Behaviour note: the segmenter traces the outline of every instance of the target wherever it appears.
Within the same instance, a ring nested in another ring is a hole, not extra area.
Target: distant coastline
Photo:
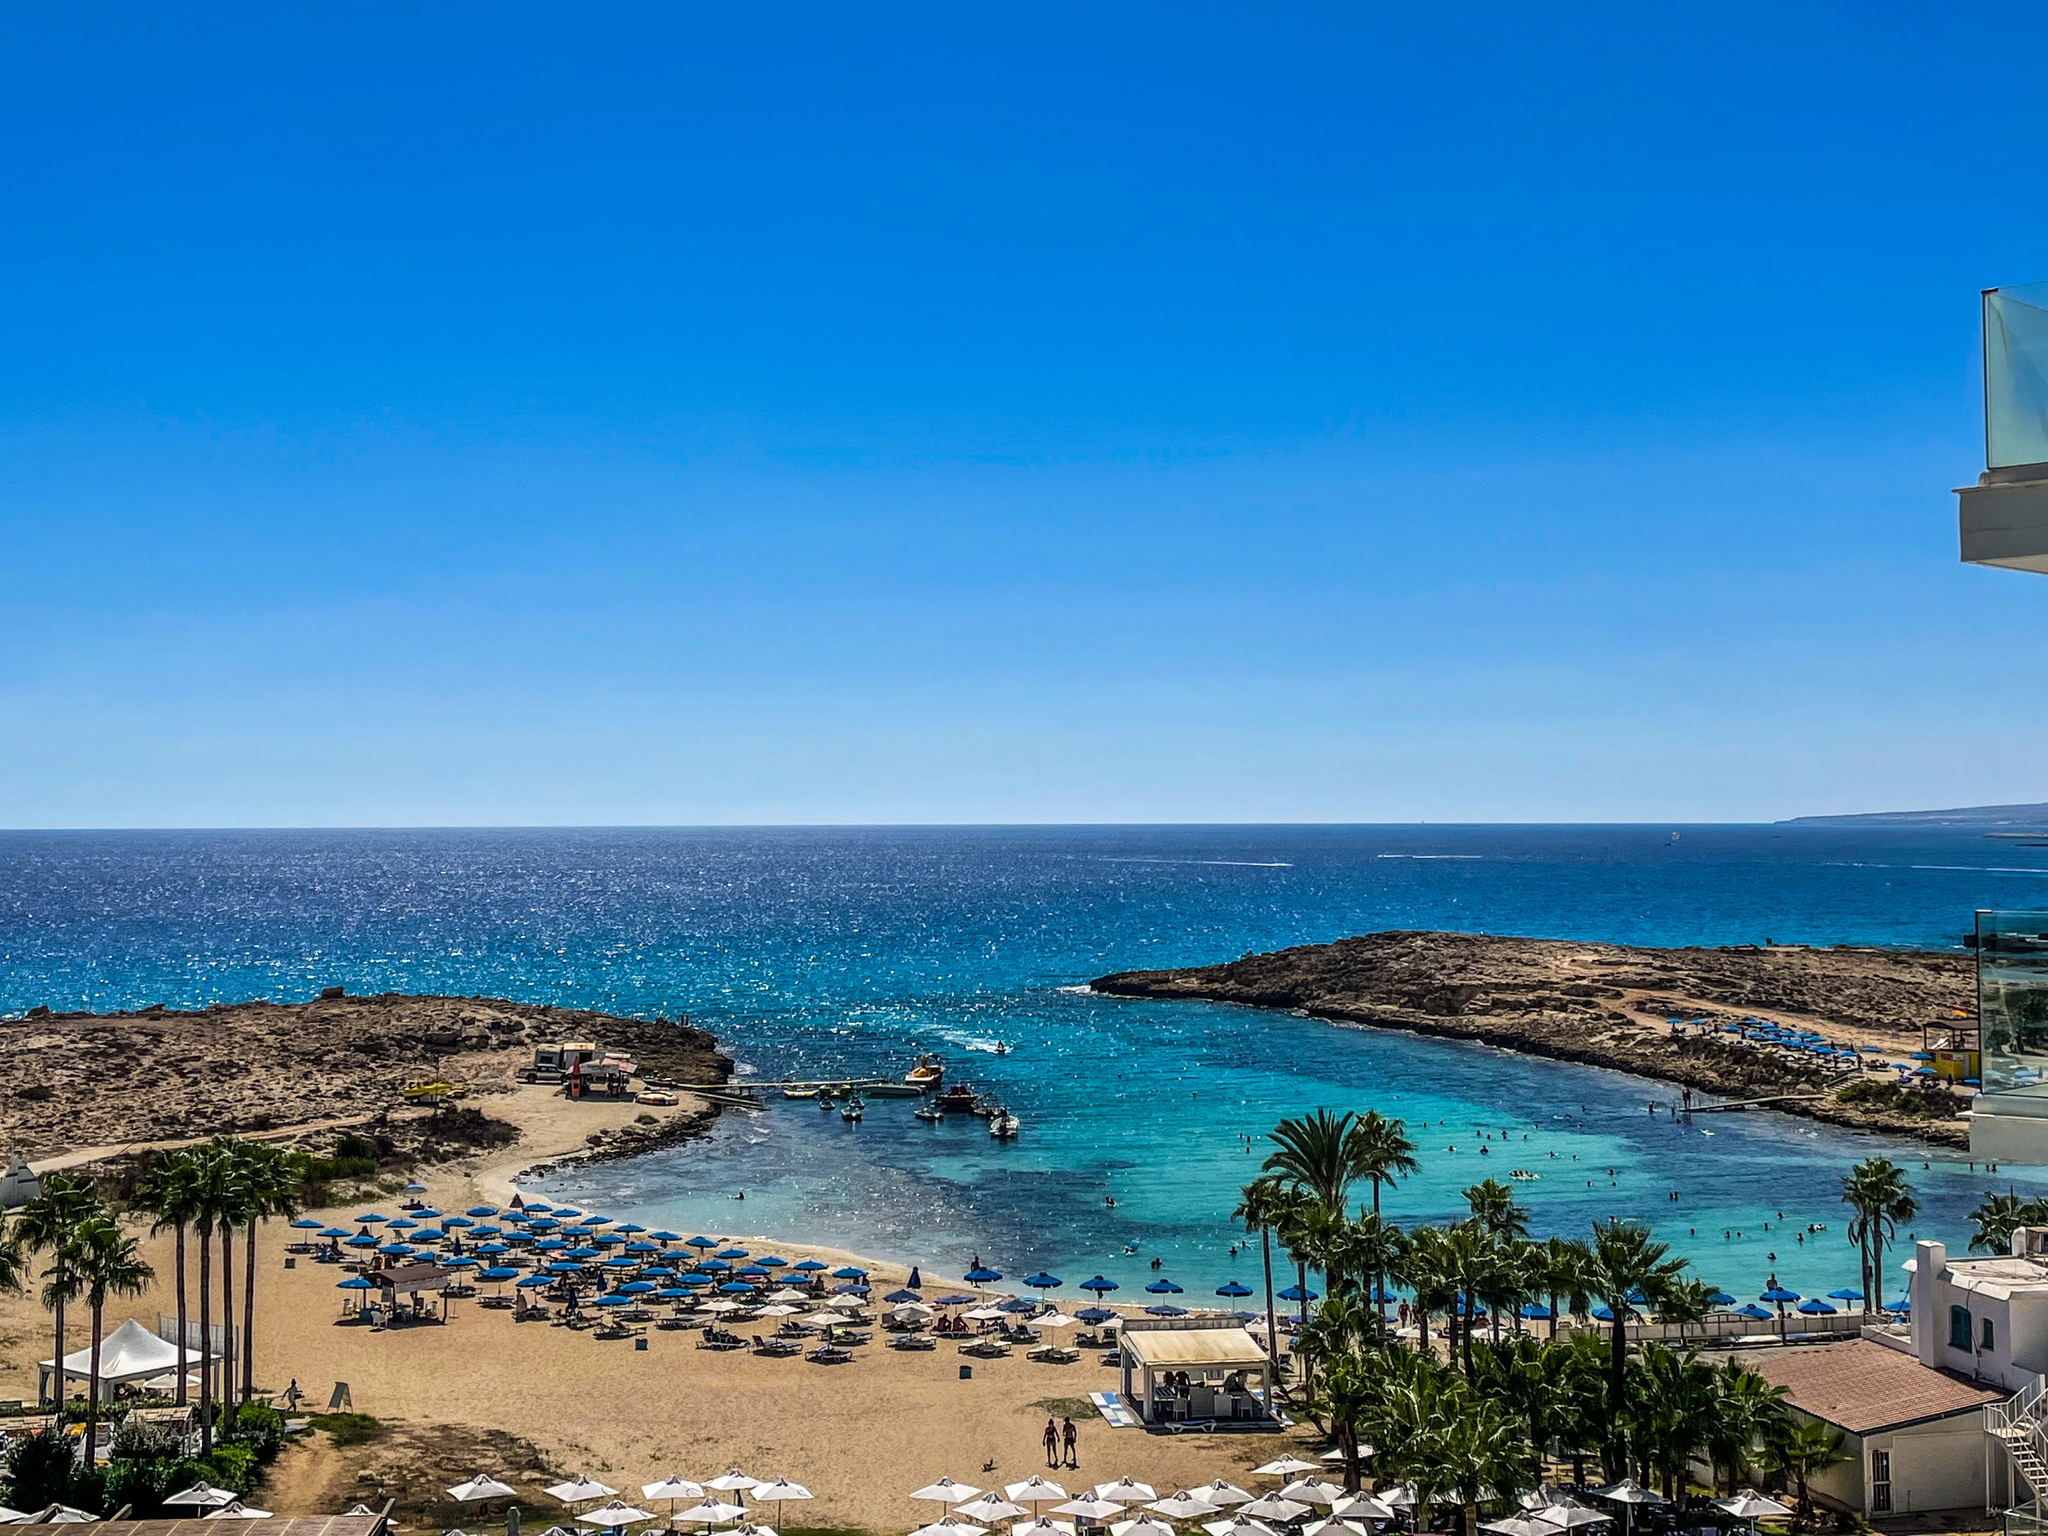
[[[1773,823],[1782,826],[1850,827],[2004,828],[2048,831],[2048,803],[2033,803],[1952,808],[1948,809],[1800,816]]]
[[[1695,1100],[1768,1101],[1767,1107],[1855,1130],[1885,1133],[1952,1147],[1968,1145],[1961,1101],[1939,1086],[1902,1088],[1888,1071],[1848,1069],[1746,1045],[1720,1028],[1753,1016],[1813,1030],[1832,1041],[1876,1048],[1876,1059],[1899,1061],[1920,1049],[1922,1025],[1970,1005],[1973,971],[1969,958],[1953,954],[1794,946],[1666,949],[1442,932],[1393,931],[1242,958],[1222,965],[1113,974],[1093,981],[1091,990],[1113,997],[1203,1000],[1291,1010],[1331,1021],[1472,1041],[1546,1058],[1611,1069],[1692,1090]]]

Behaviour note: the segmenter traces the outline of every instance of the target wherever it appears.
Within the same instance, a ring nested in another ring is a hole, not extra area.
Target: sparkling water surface
[[[1018,1142],[992,1144],[979,1120],[914,1121],[914,1100],[873,1100],[858,1127],[800,1100],[725,1119],[709,1141],[633,1162],[563,1173],[536,1186],[624,1220],[831,1244],[958,1275],[975,1254],[1014,1277],[1045,1267],[1074,1284],[1099,1270],[1131,1300],[1159,1273],[1200,1303],[1229,1278],[1259,1284],[1257,1249],[1234,1256],[1228,1212],[1275,1119],[1315,1108],[1376,1109],[1408,1120],[1425,1167],[1385,1198],[1400,1222],[1454,1218],[1465,1184],[1522,1167],[1536,1231],[1578,1232],[1610,1214],[1644,1219],[1731,1293],[1755,1295],[1769,1273],[1809,1294],[1856,1281],[1835,1184],[1849,1161],[1881,1150],[1907,1164],[1923,1206],[1910,1230],[1960,1243],[1984,1188],[2048,1189],[2036,1170],[1971,1171],[1965,1158],[1764,1114],[1700,1117],[1688,1126],[1645,1110],[1670,1092],[1640,1079],[1474,1047],[1245,1009],[1095,998],[1079,984],[1108,970],[1205,962],[1386,927],[1454,929],[1641,943],[1844,942],[1953,948],[1977,906],[2038,906],[2048,859],[1968,831],[1762,827],[1466,827],[1394,826],[0,833],[0,1009],[194,1005],[246,997],[303,998],[320,986],[498,995],[651,1016],[686,1010],[759,1078],[900,1075],[919,1048],[943,1051],[952,1076],[995,1091],[1024,1121]]]

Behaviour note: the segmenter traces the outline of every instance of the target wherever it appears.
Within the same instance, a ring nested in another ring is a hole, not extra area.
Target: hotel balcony
[[[2048,573],[2048,282],[1985,290],[1982,294],[1986,466],[1976,485],[1958,488],[1961,558],[1966,562]]]

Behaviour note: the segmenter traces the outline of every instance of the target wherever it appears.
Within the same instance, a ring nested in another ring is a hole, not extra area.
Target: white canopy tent
[[[174,1381],[178,1363],[178,1346],[157,1336],[132,1318],[103,1338],[100,1353],[101,1399],[110,1399],[119,1385],[147,1382],[170,1371]],[[89,1380],[93,1353],[89,1346],[63,1357],[63,1377],[67,1380]],[[58,1363],[53,1359],[39,1362],[39,1396],[47,1400]],[[190,1370],[202,1370],[206,1364],[197,1348],[188,1344],[184,1360]]]

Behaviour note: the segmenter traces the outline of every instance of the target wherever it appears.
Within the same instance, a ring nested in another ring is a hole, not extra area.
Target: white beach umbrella
[[[1549,1507],[1586,1507],[1574,1496],[1548,1484],[1539,1484],[1534,1488],[1521,1494],[1518,1500],[1519,1506],[1526,1511],[1534,1511]]]
[[[1150,1515],[1115,1523],[1109,1526],[1113,1536],[1175,1536],[1172,1526]]]
[[[1050,1512],[1056,1515],[1067,1515],[1094,1521],[1104,1520],[1126,1513],[1124,1506],[1113,1501],[1099,1498],[1090,1491],[1055,1507]]]
[[[474,1502],[503,1497],[517,1497],[516,1491],[505,1484],[480,1473],[472,1479],[446,1490],[451,1497],[462,1502]]]
[[[1411,1483],[1403,1483],[1375,1489],[1374,1497],[1387,1507],[1398,1510],[1409,1510],[1415,1508],[1416,1498],[1415,1486]]]
[[[1211,1536],[1278,1536],[1275,1528],[1259,1520],[1233,1515],[1220,1520],[1204,1523],[1202,1527]]]
[[[987,1528],[956,1520],[950,1513],[936,1521],[918,1528],[912,1532],[910,1536],[987,1536]]]
[[[778,1477],[772,1481],[757,1483],[746,1495],[759,1503],[773,1502],[777,1507],[777,1526],[781,1524],[783,1516],[783,1505],[789,1501],[811,1500],[813,1496],[809,1490],[792,1482],[785,1477]]]
[[[963,1503],[978,1496],[981,1490],[972,1486],[957,1482],[948,1476],[943,1476],[935,1482],[908,1495],[913,1499],[928,1500],[951,1504]]]
[[[643,1498],[650,1500],[661,1500],[669,1502],[672,1510],[675,1503],[684,1499],[700,1499],[705,1495],[701,1485],[682,1479],[672,1474],[659,1481],[642,1485]]]
[[[101,1517],[83,1510],[59,1504],[49,1513],[41,1517],[42,1523],[97,1523]]]
[[[935,1316],[934,1309],[924,1304],[906,1302],[895,1307],[890,1315],[899,1320],[927,1320]]]
[[[845,1310],[859,1310],[865,1303],[864,1298],[848,1294],[830,1296],[822,1305],[831,1308]]]
[[[992,1491],[980,1498],[956,1507],[953,1513],[971,1520],[991,1523],[1001,1520],[1025,1515],[1029,1512],[1024,1507],[1007,1501]]]
[[[708,1500],[702,1504],[682,1511],[673,1517],[677,1520],[708,1525],[733,1523],[744,1518],[747,1512],[742,1506],[715,1500]]]
[[[1610,1522],[1612,1517],[1601,1512],[1575,1505],[1544,1506],[1530,1512],[1528,1518],[1548,1532],[1564,1532]]]
[[[845,1318],[839,1313],[828,1311],[819,1311],[805,1318],[804,1322],[809,1325],[821,1327],[838,1326],[845,1322]]]
[[[1118,1481],[1097,1485],[1093,1491],[1098,1497],[1125,1503],[1148,1502],[1158,1496],[1153,1486],[1136,1481],[1127,1475]]]
[[[1618,1483],[1602,1488],[1592,1490],[1592,1495],[1631,1505],[1660,1505],[1669,1502],[1663,1496],[1636,1483],[1633,1478],[1625,1478]]]
[[[189,1488],[159,1501],[167,1506],[206,1508],[219,1508],[234,1500],[236,1496],[232,1493],[200,1481]]]
[[[1076,1536],[1075,1523],[1038,1518],[1013,1524],[1011,1528],[1011,1536]]]
[[[1356,1519],[1333,1516],[1304,1525],[1301,1529],[1304,1536],[1371,1536],[1370,1527]]]
[[[1035,1474],[1023,1482],[1008,1485],[1004,1491],[1009,1500],[1033,1503],[1054,1500],[1065,1500],[1068,1492],[1059,1484]]]
[[[234,1500],[229,1503],[211,1511],[202,1517],[209,1520],[222,1519],[257,1519],[272,1518],[272,1512],[245,1505],[239,1500]]]
[[[982,1321],[1002,1319],[1006,1315],[996,1307],[988,1306],[969,1310],[964,1315],[967,1319]]]
[[[1286,1456],[1254,1469],[1254,1474],[1279,1477],[1292,1477],[1302,1473],[1311,1473],[1321,1470],[1317,1464],[1304,1461],[1291,1456]]]
[[[774,1528],[758,1524],[749,1523],[739,1526],[723,1536],[779,1536]]]
[[[1309,1506],[1278,1495],[1269,1495],[1243,1505],[1237,1514],[1267,1521],[1289,1522],[1308,1511]]]
[[[789,1287],[783,1287],[769,1294],[768,1299],[772,1302],[803,1302],[809,1299],[805,1292]]]
[[[1164,1499],[1151,1502],[1146,1507],[1173,1520],[1180,1521],[1189,1521],[1217,1514],[1219,1509],[1205,1500],[1186,1492],[1178,1492]]]
[[[704,1488],[725,1492],[742,1492],[757,1485],[759,1481],[747,1475],[736,1466],[730,1466],[718,1478],[704,1480]]]
[[[1346,1491],[1341,1485],[1317,1478],[1303,1478],[1281,1489],[1282,1496],[1294,1500],[1324,1504],[1332,1504],[1345,1495]]]
[[[1255,1496],[1218,1478],[1211,1482],[1187,1490],[1192,1494],[1219,1508],[1248,1502]]]
[[[1338,1501],[1331,1506],[1331,1517],[1351,1520],[1373,1520],[1390,1521],[1396,1518],[1396,1511],[1372,1495],[1360,1493]]]
[[[1783,1504],[1752,1489],[1743,1489],[1730,1498],[1713,1501],[1717,1506],[1735,1518],[1752,1521],[1759,1519],[1789,1516],[1794,1512]]]
[[[364,1503],[359,1502],[341,1512],[344,1517],[354,1518],[375,1515],[377,1512]]]
[[[651,1513],[628,1505],[621,1500],[614,1500],[610,1503],[575,1516],[579,1523],[590,1524],[608,1528],[615,1528],[656,1518]]]
[[[775,1303],[760,1309],[761,1315],[766,1316],[784,1317],[794,1315],[801,1309],[797,1307],[786,1303]]]
[[[740,1303],[722,1297],[704,1304],[701,1310],[722,1314],[729,1313],[741,1310]]]
[[[574,1479],[545,1488],[545,1493],[559,1501],[571,1504],[609,1497],[618,1491],[582,1474],[578,1474]]]
[[[1058,1329],[1073,1326],[1075,1320],[1056,1309],[1030,1320],[1033,1327]]]
[[[1523,1516],[1510,1516],[1499,1520],[1481,1523],[1480,1530],[1491,1532],[1498,1536],[1541,1536],[1546,1529]]]

